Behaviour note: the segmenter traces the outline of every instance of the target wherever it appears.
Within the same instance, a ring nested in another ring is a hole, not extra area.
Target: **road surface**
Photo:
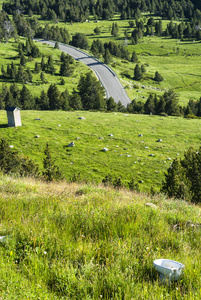
[[[106,65],[99,61],[95,58],[80,50],[71,46],[60,43],[59,44],[59,49],[64,52],[70,55],[75,59],[78,61],[82,62],[85,64],[94,71],[100,81],[102,85],[105,89],[106,94],[106,98],[113,97],[116,103],[119,101],[126,107],[131,102],[127,94],[115,73]],[[33,39],[36,41],[54,46],[56,42],[43,39]]]

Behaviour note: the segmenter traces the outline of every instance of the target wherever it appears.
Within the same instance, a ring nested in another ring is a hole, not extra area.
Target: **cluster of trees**
[[[15,173],[13,174],[18,174],[21,176],[38,176],[39,172],[39,168],[37,164],[34,161],[12,149],[9,145],[6,139],[5,140],[4,138],[0,140],[0,170],[5,174],[10,174]]]
[[[146,70],[145,65],[142,64],[141,66],[137,63],[134,69],[134,79],[138,81],[142,79],[144,74],[145,74]],[[155,82],[160,82],[164,80],[161,74],[157,71],[156,70],[153,80],[157,81]],[[134,57],[135,57],[135,54],[131,55]],[[136,57],[135,59],[137,59]]]
[[[166,92],[161,96],[159,96],[151,94],[148,98],[145,103],[141,102],[142,101],[133,100],[127,107],[127,111],[131,113],[149,114],[158,115],[178,115],[188,117],[188,118],[201,117],[201,98],[197,101],[189,100],[187,106],[180,106],[178,102],[177,95],[171,90],[170,90]]]
[[[171,90],[169,90],[159,97],[155,94],[156,95],[150,94],[150,95],[145,103],[144,103],[140,101],[133,100],[127,107],[128,112],[132,113],[149,114],[153,114],[158,115],[162,114],[171,115],[182,115],[183,113],[183,108],[179,106],[177,97],[175,93]]]
[[[8,141],[3,137],[0,141],[0,170],[5,174],[16,174],[22,176],[26,176],[39,177],[44,179],[47,181],[59,180],[63,178],[62,174],[59,168],[55,163],[52,157],[49,145],[47,142],[45,149],[44,147],[44,151],[43,166],[44,168],[42,172],[39,171],[39,165],[32,160],[20,153],[16,150],[14,150],[9,146]]]
[[[105,43],[103,44],[98,38],[97,40],[93,40],[91,47],[91,50],[94,56],[95,56],[98,58],[101,56],[99,55],[103,55],[104,59],[104,62],[108,64],[111,61],[112,57],[111,55],[113,55],[117,57],[120,57],[127,60],[131,60],[129,51],[123,46],[115,43],[116,42],[110,41],[109,43]]]
[[[189,100],[188,104],[187,105],[184,109],[185,109],[184,112],[186,116],[191,117],[195,117],[193,116],[200,117],[201,117],[201,98],[197,101]]]
[[[28,37],[25,44],[21,42],[18,45],[19,54],[20,58],[24,55],[29,56],[35,58],[40,57],[41,55],[39,48],[37,47],[31,38],[32,37]]]
[[[58,1],[54,0],[39,1],[27,0],[14,0],[3,3],[3,9],[9,14],[13,14],[17,11],[18,13],[23,12],[32,16],[32,14],[40,14],[42,19],[49,19],[58,22],[58,20],[78,22],[88,19],[89,15],[95,15],[97,18],[108,19],[112,18],[116,12],[121,13],[121,19],[127,19],[132,18],[139,19],[142,12],[150,12],[158,15],[165,19],[191,18],[196,10],[201,8],[200,2],[196,0],[170,0],[172,1],[164,0],[157,1],[155,0],[151,1],[147,0],[121,0],[117,1],[113,0],[100,0],[96,1],[90,0],[85,0],[78,2],[75,0],[62,0]]]
[[[0,11],[0,42],[3,41],[8,42],[8,40],[12,37],[14,37],[17,41],[17,33],[14,24],[10,19],[6,12],[2,11]]]
[[[28,67],[26,71],[24,68],[21,64],[17,68],[15,64],[13,62],[9,65],[8,63],[7,68],[5,71],[3,64],[1,70],[3,76],[12,79],[16,82],[20,82],[24,84],[30,82],[32,82],[32,77],[33,77],[29,68]]]
[[[165,175],[165,179],[162,185],[161,192],[165,193],[170,197],[180,198],[191,201],[198,204],[201,200],[201,171],[200,173],[201,167],[201,146],[198,151],[192,148],[188,148],[190,149],[184,153],[184,159],[174,159],[172,164]]]
[[[36,37],[45,39],[54,40],[56,41],[66,43],[64,44],[69,44],[70,40],[70,35],[67,29],[62,27],[54,26],[50,26],[47,24],[46,23],[45,27],[40,27],[36,30],[35,35]]]
[[[60,109],[65,110],[69,110],[73,109],[78,110],[82,109],[87,110],[105,110],[107,105],[106,104],[105,93],[103,88],[98,80],[89,72],[85,75],[81,76],[76,92],[75,89],[70,96],[67,90],[61,93],[59,89],[55,84],[51,84],[48,89],[47,93],[43,90],[40,96],[34,98],[31,94],[28,88],[24,84],[21,90],[17,87],[16,83],[11,84],[9,88],[7,86],[3,86],[2,91],[0,95],[0,109],[10,106],[17,106],[23,109],[27,110],[31,109],[52,110],[56,110]]]
[[[172,21],[168,24],[166,29],[164,35],[169,36],[170,36],[173,38],[178,38],[182,39],[184,38],[189,39],[194,38],[197,40],[201,40],[201,28],[200,24],[201,20],[201,16],[200,16],[199,21],[195,23],[196,22],[182,22],[178,24],[174,24]],[[201,13],[199,14],[201,15]]]

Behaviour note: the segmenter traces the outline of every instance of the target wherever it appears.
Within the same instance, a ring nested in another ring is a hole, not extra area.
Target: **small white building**
[[[21,123],[20,108],[16,107],[9,107],[6,109],[7,113],[8,125],[10,127],[17,127],[22,125]]]

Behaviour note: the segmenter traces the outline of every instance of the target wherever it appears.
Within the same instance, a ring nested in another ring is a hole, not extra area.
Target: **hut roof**
[[[20,110],[20,108],[12,106],[9,107],[8,108],[7,106],[6,111],[14,111],[15,109]]]

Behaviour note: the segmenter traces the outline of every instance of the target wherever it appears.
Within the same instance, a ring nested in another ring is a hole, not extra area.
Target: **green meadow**
[[[21,111],[22,127],[10,128],[6,127],[7,122],[6,111],[0,111],[0,138],[5,137],[15,150],[20,151],[37,162],[42,170],[43,153],[46,143],[49,143],[52,155],[56,163],[61,169],[66,179],[69,180],[72,176],[80,174],[82,181],[97,182],[101,182],[104,177],[110,174],[113,178],[121,176],[125,186],[127,186],[129,181],[134,178],[136,184],[140,182],[140,191],[150,191],[151,185],[158,191],[164,177],[164,173],[170,165],[174,158],[178,157],[182,157],[185,150],[192,146],[196,149],[200,148],[201,134],[201,119],[191,120],[175,117],[165,117],[141,115],[131,115],[119,113],[90,112],[82,111],[62,112],[64,111]],[[73,147],[67,147],[73,140],[76,145]],[[109,150],[104,152],[102,148],[106,148]],[[157,142],[158,139],[162,139],[162,142]],[[82,117],[86,119],[78,119]],[[35,137],[39,134],[39,138]]]
[[[62,22],[56,24],[50,21],[43,21],[39,20],[39,25],[43,26],[48,23],[51,26],[55,25],[66,28],[72,36],[77,32],[83,33],[87,36],[90,46],[94,39],[99,39],[102,43],[106,42],[113,41],[127,48],[131,54],[135,50],[138,56],[139,64],[144,64],[146,71],[143,79],[139,81],[133,80],[135,63],[129,62],[123,59],[113,57],[110,65],[119,77],[131,100],[136,99],[144,102],[151,93],[159,95],[163,94],[167,89],[173,89],[178,95],[179,102],[182,106],[187,104],[188,100],[199,100],[201,93],[201,79],[199,66],[201,51],[201,46],[200,42],[186,40],[182,41],[164,37],[146,36],[139,40],[139,44],[131,45],[129,40],[125,40],[124,31],[128,30],[129,36],[133,29],[129,27],[127,20],[119,20],[117,15],[113,20],[107,21],[99,21],[97,24],[93,19],[89,22],[71,24]],[[49,84],[42,85],[40,79],[40,74],[33,74],[33,84],[30,83],[30,89],[34,95],[39,95],[42,89],[47,89],[50,83],[60,84],[59,67],[58,61],[60,56],[61,51],[50,46],[37,44],[41,51],[46,57],[50,54],[53,55],[56,71],[55,76],[46,73],[46,78]],[[10,42],[7,44],[1,44],[0,55],[0,64],[5,66],[13,61],[19,65],[19,60],[17,57],[17,44]],[[66,88],[71,92],[77,85],[81,74],[87,72],[88,68],[81,63],[75,61],[74,68],[74,73],[73,77],[65,78],[66,85],[60,87],[61,92]],[[119,30],[119,36],[114,38],[111,34],[112,22],[118,22]],[[26,65],[32,71],[34,71],[35,62],[40,63],[41,59],[37,58],[32,61],[28,61]],[[163,76],[164,81],[157,83],[153,80],[156,70]],[[101,35],[94,35],[94,28],[98,26],[101,30]],[[168,21],[163,21],[164,30]],[[6,80],[0,78],[1,83]]]
[[[32,73],[33,77],[32,82],[30,82],[25,86],[31,91],[34,96],[39,96],[42,90],[48,91],[47,90],[51,84],[57,84],[61,92],[62,92],[66,89],[71,93],[78,83],[80,78],[80,74],[84,74],[89,71],[88,67],[82,63],[75,61],[73,65],[74,69],[73,76],[69,78],[64,78],[65,82],[65,86],[60,84],[61,80],[61,76],[59,74],[60,67],[59,60],[60,62],[61,51],[47,45],[43,45],[37,42],[37,45],[41,52],[45,57],[45,62],[47,62],[48,56],[51,54],[53,58],[55,70],[55,74],[53,75],[45,73],[45,78],[47,83],[43,84],[40,78],[40,71],[37,75],[34,71],[36,61],[39,65],[41,62],[41,57],[30,60],[26,57],[27,61],[26,63],[25,70],[29,68]],[[17,69],[20,64],[20,59],[18,53],[18,47],[17,49],[18,44],[13,42],[14,41],[9,41],[9,43],[1,43],[0,52],[0,66],[2,66],[3,64],[5,71],[7,64],[12,64],[12,60],[17,67]],[[14,80],[0,76],[0,82],[9,85],[14,82]],[[20,41],[24,43],[26,42],[25,38],[20,38]],[[18,87],[21,89],[23,84],[17,83]]]
[[[129,40],[125,39],[124,32],[127,29],[129,36],[134,28],[129,28],[128,20],[119,20],[119,16],[116,16],[115,18],[109,21],[104,21],[100,20],[97,24],[92,18],[89,22],[71,24],[62,22],[55,24],[50,21],[40,21],[39,24],[43,26],[48,23],[50,25],[55,25],[66,28],[72,36],[77,32],[83,33],[87,36],[90,46],[94,39],[98,39],[104,43],[106,42],[113,41],[126,47],[130,53],[136,51],[139,61],[139,65],[144,64],[146,69],[145,77],[140,81],[133,80],[135,63],[132,63],[125,60],[114,57],[110,65],[114,70],[120,79],[128,94],[131,100],[135,98],[144,102],[151,92],[160,95],[167,89],[173,89],[178,95],[179,101],[181,105],[186,105],[189,99],[198,100],[201,94],[201,80],[199,68],[199,64],[201,53],[201,46],[200,42],[192,40],[186,40],[182,41],[165,37],[149,36],[145,36],[141,39],[139,39],[139,43],[135,45],[131,45]],[[111,34],[112,22],[117,22],[119,27],[119,33],[118,37],[113,37]],[[153,80],[156,70],[163,76],[164,81],[160,83],[157,83]],[[101,31],[100,35],[94,35],[94,29],[94,28],[99,27]],[[163,21],[163,29],[165,30],[168,21]]]
[[[102,299],[149,300],[170,299],[201,300],[201,255],[200,251],[201,231],[201,211],[199,206],[191,205],[183,201],[168,199],[159,195],[151,198],[144,194],[139,194],[123,189],[117,190],[89,184],[46,183],[23,178],[20,179],[0,176],[0,235],[5,237],[0,243],[0,295],[2,299],[45,299],[72,299],[95,300]],[[159,258],[165,258],[178,261],[186,266],[179,281],[165,284],[160,281],[158,274],[153,266],[153,261]],[[147,205],[151,202],[152,206]]]

